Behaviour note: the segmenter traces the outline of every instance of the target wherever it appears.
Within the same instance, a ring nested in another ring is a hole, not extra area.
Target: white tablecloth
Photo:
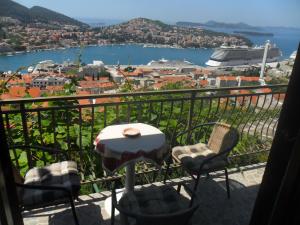
[[[94,143],[96,147],[96,151],[102,155],[103,165],[106,170],[110,172],[115,172],[118,168],[131,161],[146,160],[150,160],[156,164],[160,165],[164,158],[168,152],[168,148],[165,139],[165,135],[158,129],[150,125],[141,123],[131,123],[129,124],[124,124],[108,126],[101,131],[97,137]],[[123,130],[130,127],[138,129],[140,131],[141,135],[137,137],[125,137],[123,134]]]

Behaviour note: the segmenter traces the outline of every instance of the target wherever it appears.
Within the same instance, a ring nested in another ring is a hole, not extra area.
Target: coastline
[[[100,44],[94,44],[84,45],[84,47],[92,47],[111,46],[116,46],[135,45],[141,46],[144,48],[161,48],[180,49],[213,49],[213,47],[198,47],[200,48],[192,47],[182,47],[178,45],[159,44],[141,43],[137,43],[132,42],[128,43],[120,43]],[[67,49],[76,48],[81,48],[81,45],[76,45],[78,46],[71,46],[52,48],[48,48],[32,50],[20,51],[8,52],[4,52],[0,53],[0,56],[10,56],[22,54],[38,52],[47,51],[63,50]]]

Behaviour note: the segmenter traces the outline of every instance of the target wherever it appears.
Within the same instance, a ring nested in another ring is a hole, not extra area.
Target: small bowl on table
[[[122,133],[125,137],[133,138],[138,137],[141,135],[140,130],[136,128],[130,127],[126,128],[125,128]]]

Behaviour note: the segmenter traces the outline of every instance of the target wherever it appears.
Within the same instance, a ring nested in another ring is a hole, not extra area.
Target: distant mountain
[[[100,27],[114,25],[119,24],[126,21],[119,19],[107,19],[95,18],[91,18],[79,17],[74,19],[78,19],[77,20],[87,24],[91,27]]]
[[[22,5],[11,0],[0,0],[0,17],[10,17],[16,19],[17,19],[21,22],[26,23],[28,23],[36,21],[46,23],[53,22],[57,22],[61,24],[66,24],[79,26],[84,27],[88,26],[86,24],[59,13],[53,11],[42,7],[37,6],[31,7],[33,8],[28,8]]]
[[[181,21],[180,21],[175,24],[179,26],[196,27],[204,27],[221,28],[238,29],[258,30],[261,28],[253,26],[252,26],[245,23],[229,23],[217,22],[212,20],[205,23],[200,23]]]
[[[248,31],[244,31],[236,30],[238,31],[233,31],[233,33],[240,34],[248,35],[253,36],[272,36],[270,37],[274,36],[274,34],[269,32],[264,32]]]
[[[222,28],[239,29],[254,29],[252,30],[261,29],[258,27],[252,26],[245,23],[240,22],[238,23],[227,23],[212,21],[212,20],[207,22],[206,21],[205,26],[211,27]]]
[[[185,21],[178,21],[180,22],[176,22],[177,27],[178,26],[189,27],[200,27],[204,26],[204,23],[189,22]]]

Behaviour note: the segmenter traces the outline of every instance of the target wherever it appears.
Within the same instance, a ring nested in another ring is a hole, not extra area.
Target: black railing
[[[234,164],[242,164],[266,160],[266,152],[273,137],[286,88],[286,85],[276,85],[272,86],[238,87],[231,88],[178,90],[109,94],[82,96],[53,97],[29,99],[7,100],[0,101],[3,116],[5,123],[9,146],[20,145],[40,145],[60,149],[66,152],[70,158],[77,161],[81,171],[83,180],[87,181],[102,180],[104,175],[101,165],[100,156],[93,151],[94,147],[93,142],[100,130],[109,125],[114,124],[132,122],[141,122],[154,125],[164,132],[170,145],[189,144],[207,140],[211,131],[211,126],[204,126],[209,123],[219,121],[228,123],[238,128],[241,134],[241,140],[231,156]],[[45,164],[57,160],[55,157],[44,152],[40,154],[33,154],[28,150],[25,154],[16,148],[12,148],[11,157],[17,167],[23,172],[35,165]],[[138,173],[145,170],[152,171],[146,164],[137,167]],[[180,132],[186,132],[186,136],[177,137]],[[193,132],[187,132],[196,126]]]

